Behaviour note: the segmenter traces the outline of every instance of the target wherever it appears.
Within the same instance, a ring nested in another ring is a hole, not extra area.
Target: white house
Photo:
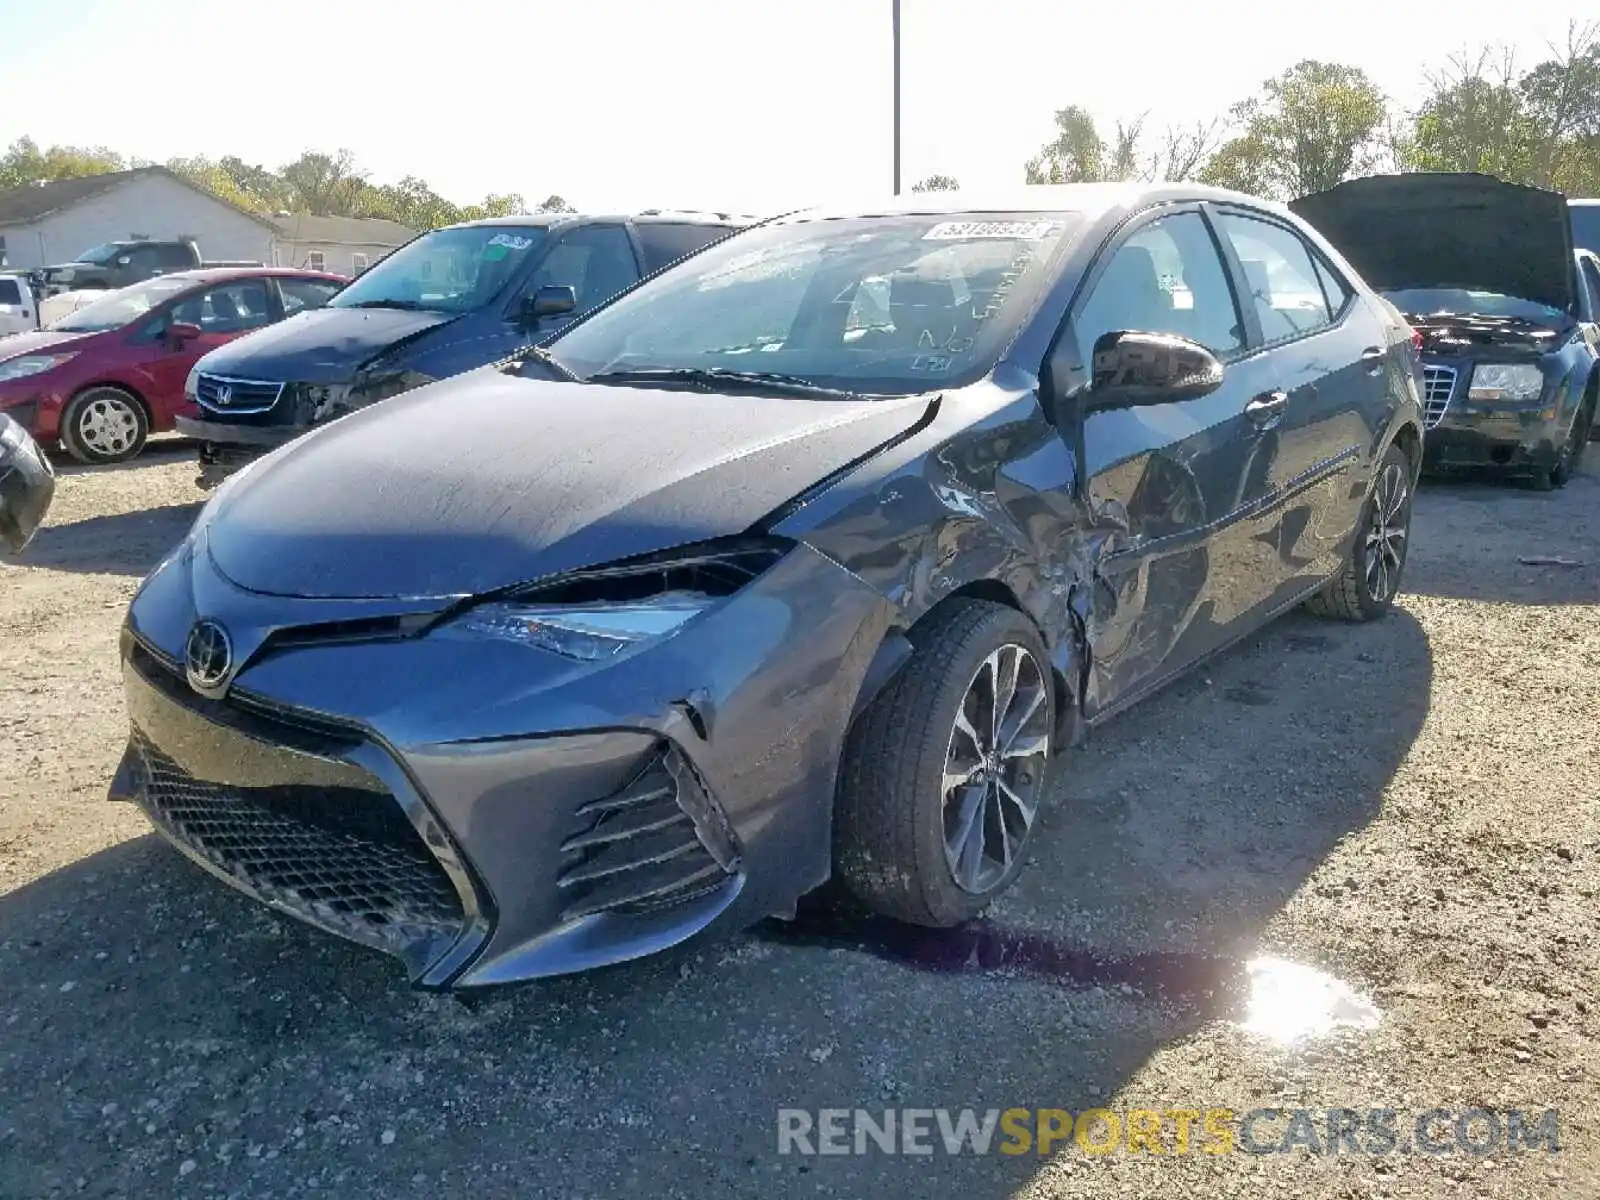
[[[156,166],[23,186],[0,190],[0,263],[16,270],[69,262],[88,249],[108,242],[139,239],[171,240],[192,236],[205,259],[272,262],[277,230],[273,224],[192,185],[164,167]]]
[[[415,232],[396,222],[378,218],[279,214],[273,221],[277,232],[275,265],[324,270],[347,276],[358,275],[378,259],[416,236]]]

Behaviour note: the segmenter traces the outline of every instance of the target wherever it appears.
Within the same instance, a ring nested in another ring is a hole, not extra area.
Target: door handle
[[[1248,402],[1244,409],[1245,415],[1260,428],[1265,429],[1276,423],[1282,416],[1288,405],[1288,395],[1280,390],[1260,394]]]
[[[1369,375],[1377,376],[1383,372],[1382,360],[1385,355],[1384,347],[1372,346],[1364,349],[1361,353],[1361,358],[1370,364],[1367,369]]]

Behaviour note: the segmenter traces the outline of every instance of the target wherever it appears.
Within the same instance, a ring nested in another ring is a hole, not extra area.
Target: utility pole
[[[893,193],[897,196],[901,194],[901,65],[900,0],[892,0],[893,74]]]

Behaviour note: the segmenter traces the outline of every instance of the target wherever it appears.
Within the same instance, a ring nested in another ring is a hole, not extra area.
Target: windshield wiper
[[[430,311],[427,306],[415,301],[399,299],[375,299],[340,305],[339,307],[355,309],[394,309],[408,311]]]
[[[748,392],[833,399],[855,399],[870,398],[864,393],[819,385],[801,377],[785,374],[717,368],[642,368],[606,371],[589,377],[584,382],[607,385],[634,386],[680,385],[702,392]]]

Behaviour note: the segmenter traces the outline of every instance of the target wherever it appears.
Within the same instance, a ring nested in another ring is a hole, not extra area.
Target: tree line
[[[1570,25],[1565,44],[1550,47],[1550,57],[1521,70],[1510,52],[1490,47],[1457,55],[1427,77],[1422,101],[1413,111],[1399,111],[1361,68],[1307,59],[1266,80],[1256,92],[1213,119],[1151,131],[1142,117],[1119,122],[1106,134],[1087,110],[1073,104],[1054,113],[1055,137],[1022,167],[1028,183],[1191,180],[1281,200],[1324,190],[1350,177],[1373,173],[1419,171],[1475,171],[1576,196],[1600,196],[1600,23]],[[912,186],[914,191],[958,191],[956,179],[937,174]]]
[[[374,184],[349,150],[334,152],[308,151],[276,170],[247,163],[237,156],[172,158],[163,165],[193,184],[245,210],[267,217],[283,212],[315,215],[387,218],[419,231],[461,221],[529,212],[522,195],[492,193],[476,204],[458,205],[440,196],[423,180],[412,175],[390,184]],[[0,188],[123,170],[158,164],[124,155],[105,147],[52,146],[42,150],[32,138],[21,137],[0,158]],[[536,207],[539,212],[574,212],[562,196],[552,194]]]

